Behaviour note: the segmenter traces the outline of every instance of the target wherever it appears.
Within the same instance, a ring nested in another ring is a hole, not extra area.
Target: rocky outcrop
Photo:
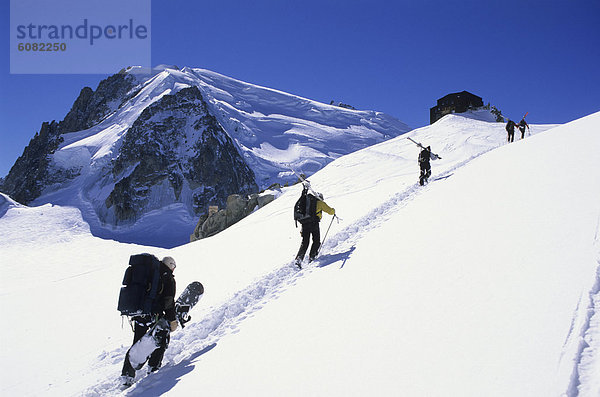
[[[173,95],[166,95],[152,105],[146,108],[128,131],[118,156],[113,162],[112,173],[116,181],[113,189],[105,202],[108,217],[112,224],[132,223],[143,213],[177,202],[190,204],[194,216],[207,211],[209,205],[224,206],[228,196],[234,193],[249,194],[258,190],[253,173],[240,156],[233,142],[217,121],[209,112],[206,104],[197,86],[182,89]]]
[[[267,194],[261,195],[255,194],[245,197],[238,194],[228,196],[227,201],[226,208],[212,214],[205,214],[201,216],[193,233],[190,237],[191,242],[208,237],[212,236],[224,230],[230,226],[236,223],[253,212],[256,208],[261,208],[274,200],[275,196],[271,194]]]
[[[89,87],[84,87],[69,112],[60,123],[60,127],[61,133],[66,133],[88,129],[100,122],[109,114],[135,95],[135,91],[136,81],[133,76],[125,73],[118,73],[100,82],[95,92]]]
[[[0,187],[15,200],[26,205],[41,195],[43,190],[50,185],[72,179],[79,174],[72,170],[50,170],[51,156],[64,140],[62,134],[89,128],[101,121],[116,108],[129,99],[134,93],[133,89],[136,85],[135,77],[127,74],[116,74],[100,82],[95,92],[89,87],[84,87],[68,113],[61,122],[44,122],[40,130],[31,140],[21,156],[16,161]]]

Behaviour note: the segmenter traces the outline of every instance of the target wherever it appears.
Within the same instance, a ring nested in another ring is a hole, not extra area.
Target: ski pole
[[[318,251],[317,252],[317,257],[320,252],[321,248],[322,248],[325,241],[328,233],[333,222],[333,221],[336,217],[335,213],[334,216],[333,216],[329,226],[326,232],[322,242],[320,246]]]

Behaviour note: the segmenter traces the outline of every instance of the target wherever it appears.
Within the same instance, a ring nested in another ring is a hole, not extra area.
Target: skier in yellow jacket
[[[296,204],[295,209],[295,219],[299,221],[302,226],[301,230],[302,242],[295,260],[296,265],[301,269],[301,263],[308,248],[310,237],[312,234],[312,245],[309,254],[309,261],[312,261],[317,255],[321,244],[320,239],[320,230],[319,223],[322,217],[323,211],[331,215],[335,215],[335,209],[331,207],[324,202],[322,193],[316,193],[316,196],[307,190],[309,189],[304,189],[300,198]],[[296,215],[297,212],[303,212],[303,214]]]

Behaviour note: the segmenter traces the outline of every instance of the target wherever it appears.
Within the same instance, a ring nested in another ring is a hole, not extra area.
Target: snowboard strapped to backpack
[[[303,224],[311,222],[318,221],[316,214],[316,207],[317,199],[311,194],[306,193],[306,191],[303,191],[302,195],[297,201],[294,207],[294,220]]]
[[[129,265],[125,272],[123,281],[119,296],[118,305],[117,309],[124,315],[133,316],[147,314],[153,314],[157,312],[158,296],[161,290],[160,269],[161,261],[153,255],[145,253],[130,256]]]

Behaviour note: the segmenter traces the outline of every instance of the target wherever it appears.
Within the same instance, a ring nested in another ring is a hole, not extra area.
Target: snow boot
[[[124,375],[120,376],[120,382],[122,386],[126,388],[132,386],[134,382],[134,377],[132,377],[127,375]]]

